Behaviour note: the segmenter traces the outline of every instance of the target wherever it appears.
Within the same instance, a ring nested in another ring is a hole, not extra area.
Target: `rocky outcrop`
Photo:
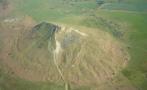
[[[55,49],[55,44],[56,46],[55,41],[55,32],[59,29],[58,26],[55,25],[50,23],[44,22],[43,22],[39,24],[34,27],[31,32],[32,33],[31,36],[32,37],[35,39],[38,39],[38,41],[41,42],[43,41],[44,42],[49,43],[49,47],[51,51]],[[39,40],[40,39],[42,41],[39,41]],[[43,47],[42,44],[41,47]]]

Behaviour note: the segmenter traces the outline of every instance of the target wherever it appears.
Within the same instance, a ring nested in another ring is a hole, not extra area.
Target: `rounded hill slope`
[[[84,27],[74,28],[69,26],[63,25],[56,25],[44,22],[37,25],[33,25],[28,27],[22,26],[17,23],[15,25],[3,24],[0,25],[4,27],[5,31],[3,33],[4,36],[2,36],[3,40],[3,46],[4,50],[1,51],[2,55],[3,63],[5,63],[15,75],[17,75],[22,78],[29,80],[36,81],[48,81],[56,83],[59,82],[65,82],[71,85],[85,86],[86,85],[99,85],[109,81],[115,77],[121,69],[125,67],[129,59],[129,56],[122,44],[112,36],[109,33],[101,31],[97,29],[86,28]],[[14,27],[12,30],[8,29],[8,25],[10,27]],[[16,27],[17,24],[17,29]],[[24,28],[26,29],[21,29]]]

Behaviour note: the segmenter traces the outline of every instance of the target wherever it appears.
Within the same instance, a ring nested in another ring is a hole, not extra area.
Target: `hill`
[[[146,20],[147,13],[146,0],[124,0],[119,2],[116,0],[107,1],[101,6],[97,5],[96,0],[59,0],[61,1],[53,0],[15,0],[10,2],[13,7],[13,11],[8,14],[3,16],[0,21],[0,67],[0,89],[5,90],[65,90],[66,87],[70,90],[146,90],[146,84],[147,80],[146,75],[146,33],[146,26],[147,18]]]

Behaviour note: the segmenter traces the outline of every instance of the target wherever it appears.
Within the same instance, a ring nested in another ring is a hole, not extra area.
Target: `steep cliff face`
[[[54,50],[56,46],[55,37],[55,33],[57,32],[58,28],[58,26],[48,23],[44,22],[42,23],[41,23],[33,27],[31,30],[24,32],[23,32],[22,36],[23,34],[21,41],[20,39],[18,43],[21,50],[22,49],[27,49],[28,47],[28,51],[30,49],[35,49],[32,51],[36,50],[35,51],[39,49],[50,49],[50,52],[54,52],[52,51]]]
[[[39,40],[37,41],[40,42],[39,45],[41,47],[45,47],[41,44],[45,42],[47,43],[45,44],[48,44],[51,51],[53,51],[54,50],[56,45],[55,42],[55,33],[58,29],[58,26],[48,23],[44,22],[42,23],[41,23],[35,26],[32,31],[31,33],[32,35],[30,36],[34,39],[35,39]],[[40,39],[41,41],[39,41]]]
[[[54,64],[54,53],[53,53],[56,47],[55,33],[56,33],[59,27],[50,23],[44,22],[43,22],[39,24],[34,26],[32,29],[27,31],[22,34],[22,38],[19,38],[18,43],[17,41],[18,49],[16,51],[16,58],[18,58],[23,61],[21,64],[24,64],[25,61],[26,66],[24,66],[22,67],[26,69],[26,72],[30,72],[29,71],[31,72],[27,74],[29,75],[24,77],[30,79],[31,79],[39,81],[41,80],[45,81],[50,80],[60,80],[61,77],[60,76],[58,73],[56,66]],[[35,75],[36,74],[38,75]]]
[[[3,37],[8,39],[7,40],[10,44],[3,46],[6,48],[11,47],[6,51],[1,52],[8,56],[2,59],[6,60],[3,62],[8,65],[14,73],[20,77],[28,80],[37,81],[48,81],[56,83],[61,82],[67,83],[71,85],[76,85],[81,86],[86,85],[93,86],[93,85],[97,86],[104,83],[111,81],[128,62],[129,58],[128,54],[120,42],[115,39],[108,33],[102,31],[89,28],[81,27],[80,30],[72,28],[68,26],[58,25],[59,26],[47,22],[43,22],[37,25],[33,25],[32,28],[21,29],[25,27],[18,28],[10,35],[5,31],[6,35]]]

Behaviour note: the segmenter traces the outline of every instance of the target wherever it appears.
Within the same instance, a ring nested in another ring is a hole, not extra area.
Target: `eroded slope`
[[[128,54],[122,44],[113,37],[108,33],[102,31],[89,28],[81,27],[80,30],[74,28],[69,26],[63,25],[56,25],[44,22],[37,25],[35,23],[31,25],[32,24],[26,25],[28,24],[22,25],[19,21],[12,24],[7,22],[2,22],[0,31],[1,33],[3,49],[1,51],[1,58],[3,63],[7,65],[12,73],[20,77],[28,80],[37,81],[63,82],[66,82],[71,85],[86,86],[84,85],[92,86],[96,87],[107,82],[111,81],[127,63],[129,59]],[[34,22],[31,19],[30,22]],[[21,20],[24,21],[26,20]]]

